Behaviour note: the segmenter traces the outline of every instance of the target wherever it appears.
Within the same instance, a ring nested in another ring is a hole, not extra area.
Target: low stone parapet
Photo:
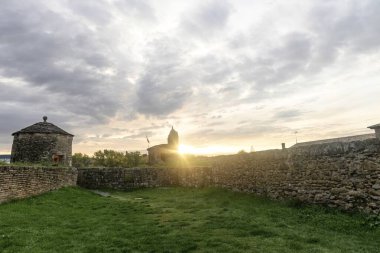
[[[75,186],[77,179],[77,170],[74,168],[61,168],[55,167],[51,168],[41,167],[30,167],[8,166],[0,166],[0,202],[3,202],[15,199],[24,198],[36,195],[66,186]]]

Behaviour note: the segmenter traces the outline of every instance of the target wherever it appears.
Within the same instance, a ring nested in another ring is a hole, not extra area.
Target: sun
[[[185,145],[181,144],[180,146],[179,144],[178,151],[181,154],[194,154],[195,150],[192,146]]]

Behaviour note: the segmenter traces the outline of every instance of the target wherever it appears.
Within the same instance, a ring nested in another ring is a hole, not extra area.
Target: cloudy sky
[[[295,143],[295,130],[299,140],[304,141],[359,134],[372,133],[366,127],[380,122],[380,0],[295,1],[257,0],[174,1],[170,0],[99,0],[95,1],[59,0],[27,0],[23,1],[1,0],[0,16],[0,153],[10,153],[13,132],[42,120],[42,115],[48,115],[50,121],[75,135],[73,151],[91,154],[98,149],[143,150],[148,146],[144,135],[148,135],[152,145],[164,143],[172,125],[179,131],[180,142],[198,151],[234,153],[242,149],[249,151],[251,146],[256,150],[280,147],[282,141],[289,146]]]

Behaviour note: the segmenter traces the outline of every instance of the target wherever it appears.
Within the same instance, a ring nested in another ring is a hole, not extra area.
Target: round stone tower
[[[11,162],[28,162],[33,163],[44,162],[52,164],[57,164],[67,166],[71,166],[72,156],[72,141],[74,135],[70,134],[51,123],[47,122],[47,117],[43,116],[43,121],[24,128],[12,134],[14,138],[12,147]]]

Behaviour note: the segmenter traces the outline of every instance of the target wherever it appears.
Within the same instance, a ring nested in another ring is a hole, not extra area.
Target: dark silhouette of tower
[[[179,140],[179,136],[177,131],[172,127],[172,128],[168,136],[168,144],[171,148],[176,149],[178,149]]]

